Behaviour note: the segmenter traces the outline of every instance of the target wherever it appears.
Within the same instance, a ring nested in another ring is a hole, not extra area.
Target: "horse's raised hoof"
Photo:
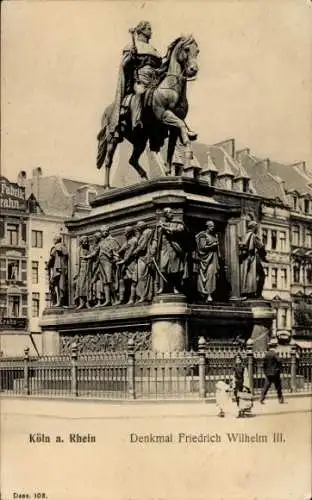
[[[187,135],[188,133],[188,137],[190,141],[194,141],[197,140],[198,136],[198,134],[193,131],[189,130],[188,129]]]
[[[135,161],[130,158],[129,163],[137,172],[143,180],[148,180],[147,174],[146,173],[144,169]]]

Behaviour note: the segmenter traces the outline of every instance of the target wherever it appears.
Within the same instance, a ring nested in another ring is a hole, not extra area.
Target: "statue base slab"
[[[163,294],[155,297],[152,303],[142,303],[129,306],[121,305],[78,310],[74,308],[52,308],[45,311],[41,322],[41,326],[44,333],[44,354],[57,354],[68,351],[73,343],[78,344],[80,352],[94,352],[102,350],[115,350],[126,349],[127,343],[130,337],[134,339],[136,349],[150,349],[161,352],[189,349],[197,349],[198,337],[203,336],[208,342],[227,343],[232,342],[239,336],[245,339],[252,338],[255,350],[265,350],[271,331],[272,320],[274,315],[269,301],[249,301],[201,304],[190,304],[182,294]]]

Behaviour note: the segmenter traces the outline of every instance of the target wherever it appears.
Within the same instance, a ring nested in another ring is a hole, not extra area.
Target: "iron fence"
[[[204,339],[200,337],[197,351],[186,351],[171,353],[157,353],[149,351],[135,351],[133,341],[129,340],[126,352],[102,352],[94,354],[78,354],[77,347],[73,346],[71,354],[59,356],[43,356],[39,358],[30,357],[27,347],[22,358],[0,358],[0,390],[3,394],[14,395],[32,395],[54,397],[74,397],[112,399],[166,399],[170,398],[193,399],[214,398],[216,381],[223,380],[229,384],[233,375],[236,355],[239,351],[249,375],[251,391],[257,395],[262,389],[265,377],[263,369],[264,352],[253,352],[252,341],[247,342],[247,348],[243,349],[236,346],[224,347],[207,345]],[[302,349],[299,353],[294,345],[288,351],[280,354],[282,366],[281,378],[284,392],[292,392],[307,393],[312,392],[312,349]]]

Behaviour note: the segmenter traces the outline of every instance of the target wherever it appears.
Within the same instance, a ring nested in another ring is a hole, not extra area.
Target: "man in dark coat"
[[[263,404],[267,393],[272,383],[274,384],[277,392],[278,398],[280,403],[284,403],[284,397],[283,399],[281,380],[280,376],[281,370],[281,361],[278,355],[275,350],[278,342],[271,340],[269,344],[267,352],[264,358],[263,366],[264,370],[265,378],[265,382],[263,387],[261,396],[260,403]]]

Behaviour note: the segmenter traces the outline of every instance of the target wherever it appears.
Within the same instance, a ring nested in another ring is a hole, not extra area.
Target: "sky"
[[[99,130],[101,114],[114,97],[119,63],[122,49],[130,40],[128,29],[143,19],[151,22],[153,29],[152,43],[162,54],[173,39],[182,34],[193,34],[200,48],[199,61],[200,69],[197,80],[190,83],[188,90],[190,109],[187,121],[199,134],[199,141],[210,144],[234,137],[238,148],[249,147],[256,156],[287,163],[303,160],[312,168],[312,3],[304,0],[207,1],[162,1],[144,2],[116,1],[53,1],[13,0],[2,3],[1,99],[1,154],[2,174],[14,181],[20,169],[28,172],[40,165],[44,175],[59,174],[66,177],[101,183],[103,174],[96,169],[96,136]]]

